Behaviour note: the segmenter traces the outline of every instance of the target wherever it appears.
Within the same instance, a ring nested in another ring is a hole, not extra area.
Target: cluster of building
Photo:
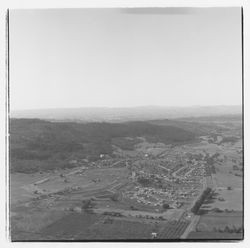
[[[123,194],[123,196],[135,200],[139,203],[140,203],[151,206],[159,207],[163,207],[163,204],[167,202],[165,201],[173,197],[173,192],[169,192],[159,189],[157,189],[149,187],[142,187],[138,186],[132,191],[128,191]],[[169,208],[177,208],[181,206],[181,202],[171,201],[167,201],[169,204]]]
[[[124,196],[136,201],[139,203],[151,206],[163,206],[163,204],[168,204],[170,208],[180,208],[183,204],[188,205],[197,197],[203,188],[204,182],[206,163],[204,154],[200,154],[182,153],[182,157],[178,156],[181,151],[177,151],[174,155],[168,156],[168,159],[161,158],[157,159],[139,161],[132,166],[131,171],[131,179],[138,185],[130,191],[124,192]]]

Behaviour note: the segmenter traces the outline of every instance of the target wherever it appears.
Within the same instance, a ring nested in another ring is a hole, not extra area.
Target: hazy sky
[[[176,8],[152,9],[79,9],[49,10],[10,10],[10,97],[11,109],[60,108],[95,106],[105,106],[112,107],[154,105],[175,106],[204,105],[234,105],[241,104],[241,12],[240,8],[212,8],[196,9]]]

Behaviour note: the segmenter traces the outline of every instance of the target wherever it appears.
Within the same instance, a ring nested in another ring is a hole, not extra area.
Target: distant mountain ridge
[[[160,107],[156,106],[134,107],[119,108],[97,107],[76,108],[62,109],[49,109],[27,110],[11,111],[10,115],[12,119],[13,118],[36,118],[48,120],[63,121],[95,122],[113,122],[136,121],[142,121],[160,119],[171,119],[178,118],[195,117],[208,116],[229,115],[233,115],[242,114],[242,106],[238,105],[234,105],[232,106],[204,106],[182,107]]]

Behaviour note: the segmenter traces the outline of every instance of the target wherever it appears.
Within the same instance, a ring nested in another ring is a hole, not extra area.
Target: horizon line
[[[182,105],[176,106],[178,105],[147,105],[127,106],[117,106],[119,107],[113,106],[91,106],[71,107],[59,107],[39,108],[33,108],[17,109],[13,109],[9,108],[9,112],[24,111],[44,110],[56,110],[63,109],[67,110],[74,109],[124,109],[143,108],[185,108],[204,107],[241,107],[239,106],[243,107],[243,104],[220,104],[216,105],[187,105],[189,106]]]

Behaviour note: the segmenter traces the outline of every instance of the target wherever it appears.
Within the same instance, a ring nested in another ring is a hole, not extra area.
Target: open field
[[[228,210],[241,211],[243,210],[242,201],[243,194],[241,188],[235,188],[231,190],[224,188],[223,189],[219,188],[219,189],[215,191],[216,197],[216,199],[214,199],[208,202],[209,203],[205,202],[202,207],[202,208],[211,210],[215,208],[218,208],[223,211],[227,209]]]
[[[76,238],[80,240],[85,239],[105,240],[106,239],[110,240],[117,239],[117,240],[122,239],[128,240],[131,239],[150,239],[151,237],[151,233],[153,232],[157,232],[159,228],[156,224],[145,224],[145,223],[130,221],[109,219],[107,220],[97,224],[90,227],[89,234],[86,236],[84,232],[79,233]]]
[[[237,228],[242,226],[243,217],[242,216],[242,212],[235,212],[231,213],[220,213],[214,214],[216,213],[210,214],[202,215],[196,227],[196,230],[199,231],[213,231],[216,229],[224,229],[226,226],[231,227],[235,226]]]
[[[241,188],[242,186],[242,177],[236,176],[229,173],[217,173],[215,177],[215,180],[217,187],[224,187]]]
[[[190,223],[189,221],[173,221],[169,222],[165,225],[163,226],[165,227],[160,231],[159,238],[164,239],[180,239],[181,236]]]
[[[92,214],[88,214],[84,213],[85,214],[70,214],[64,217],[50,225],[42,229],[41,232],[42,235],[60,238],[60,237],[64,239],[72,238],[76,235],[78,235],[78,233],[83,232],[87,233],[89,229],[93,224],[102,219],[102,216],[100,216]],[[86,235],[86,239],[88,239],[87,237]]]
[[[37,239],[39,236],[42,228],[55,222],[64,216],[65,216],[65,212],[57,209],[53,210],[47,210],[43,208],[44,209],[25,208],[25,210],[15,209],[15,213],[19,213],[12,216],[10,224],[11,224],[11,236],[13,241],[20,240],[28,240]]]
[[[242,240],[243,238],[243,234],[241,233],[228,233],[210,232],[191,232],[187,238],[187,239],[191,239],[196,240],[196,239],[201,240]]]

